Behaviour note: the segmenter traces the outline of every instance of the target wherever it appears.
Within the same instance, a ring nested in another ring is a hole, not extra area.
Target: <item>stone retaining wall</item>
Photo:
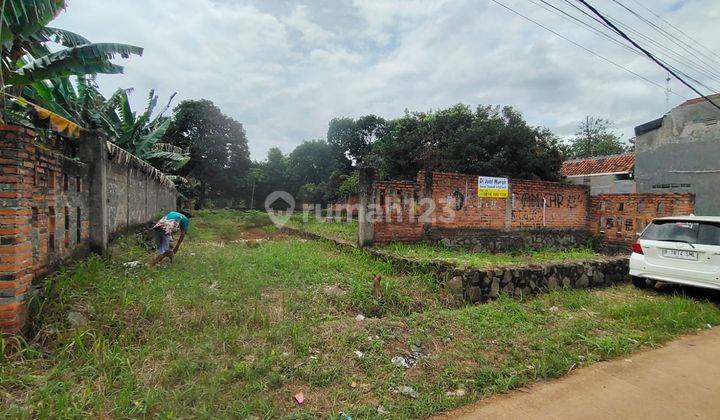
[[[571,248],[585,245],[590,233],[583,230],[558,229],[499,230],[485,229],[451,229],[437,228],[429,231],[427,236],[430,240],[439,242],[446,246],[461,246],[470,248],[475,252],[505,252],[527,248],[537,249],[550,247],[557,248]]]
[[[460,268],[448,262],[440,261],[420,261],[402,257],[373,248],[361,248],[373,256],[390,262],[396,271],[418,271],[430,273],[452,293],[458,301],[467,301],[473,303],[484,302],[498,297],[501,292],[518,298],[564,288],[586,289],[609,286],[628,281],[629,261],[627,255],[598,257],[592,260],[538,265],[501,267],[489,269]],[[329,240],[339,246],[358,249],[356,245],[310,232],[286,227],[287,232],[304,238]]]

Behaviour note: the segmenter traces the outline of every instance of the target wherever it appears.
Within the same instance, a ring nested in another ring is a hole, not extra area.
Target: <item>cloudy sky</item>
[[[586,114],[611,119],[624,138],[630,137],[634,126],[660,116],[666,111],[665,72],[646,59],[541,8],[538,0],[497,0],[662,86],[655,86],[601,59],[506,10],[490,0],[324,0],[310,1],[256,0],[70,0],[68,9],[52,25],[78,32],[96,42],[110,41],[134,44],[146,48],[143,56],[117,61],[127,67],[124,75],[100,76],[101,89],[108,95],[118,87],[134,87],[133,102],[141,107],[148,90],[155,87],[163,100],[177,90],[178,99],[206,98],[215,102],[223,111],[245,125],[253,159],[263,159],[269,147],[277,146],[286,153],[305,140],[325,137],[328,121],[335,116],[357,116],[372,113],[388,118],[400,116],[405,110],[426,111],[460,103],[513,105],[533,124],[546,126],[563,136],[570,136]],[[713,0],[621,0],[626,5],[655,20],[642,4],[713,51],[720,51],[720,1]],[[684,54],[689,55],[610,0],[590,1],[623,23]],[[670,101],[671,107],[695,95],[673,80]],[[696,72],[689,74],[713,88],[711,75]],[[573,14],[573,9],[562,0],[545,0]],[[705,61],[718,57],[707,51]]]

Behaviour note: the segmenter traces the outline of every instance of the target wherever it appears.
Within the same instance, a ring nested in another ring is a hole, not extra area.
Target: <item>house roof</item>
[[[698,104],[704,102],[706,102],[706,99],[702,97],[697,97],[699,98],[694,98],[686,101],[681,104],[680,106],[684,106]],[[716,100],[720,100],[720,93],[715,93],[717,94],[707,95],[706,97],[714,101]]]
[[[627,154],[615,155],[572,160],[565,161],[560,169],[563,176],[584,176],[614,173],[628,173],[632,171],[635,163],[635,155],[632,153]]]

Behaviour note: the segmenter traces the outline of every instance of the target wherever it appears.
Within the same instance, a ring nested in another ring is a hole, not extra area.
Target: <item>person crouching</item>
[[[150,265],[154,266],[167,257],[172,261],[179,249],[189,228],[189,219],[193,216],[188,211],[172,211],[168,213],[154,225],[153,229],[155,236],[157,256],[153,260]],[[171,246],[172,234],[180,230],[180,235],[173,249]]]

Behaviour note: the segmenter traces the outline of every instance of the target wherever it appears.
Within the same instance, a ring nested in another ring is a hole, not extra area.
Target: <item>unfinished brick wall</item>
[[[71,156],[82,147],[87,147],[90,139],[70,140],[41,138],[33,131],[16,126],[2,125],[0,129],[0,333],[14,333],[22,331],[27,324],[27,302],[32,293],[33,281],[53,269],[63,260],[88,251],[93,243],[91,239],[91,221],[107,228],[111,232],[118,227],[108,225],[107,208],[97,208],[99,204],[115,207],[120,201],[146,215],[161,209],[168,210],[175,207],[175,187],[161,186],[146,176],[142,178],[147,185],[128,185],[127,190],[144,191],[142,199],[128,195],[115,200],[108,200],[105,193],[99,195],[98,190],[119,189],[105,177],[95,178],[91,169],[104,166],[133,170],[129,164],[122,165],[102,154],[82,162]],[[105,139],[94,138],[99,150],[105,151]],[[128,173],[127,179],[137,175]]]
[[[400,242],[415,242],[421,240],[423,233],[423,224],[419,221],[417,216],[422,212],[419,205],[419,187],[417,183],[409,181],[390,181],[388,182],[378,182],[374,184],[374,202],[377,213],[377,218],[373,225],[375,242],[379,243]]]
[[[382,216],[373,223],[375,244],[395,241],[408,242],[416,241],[424,237],[433,240],[441,240],[451,245],[478,245],[493,251],[512,247],[516,242],[520,246],[542,246],[557,245],[555,238],[564,245],[578,244],[585,239],[570,231],[585,231],[589,199],[588,189],[584,186],[529,180],[509,180],[509,198],[482,198],[477,196],[477,176],[453,173],[419,172],[416,181],[375,182],[373,186],[376,208],[382,209]],[[500,242],[493,238],[500,230],[518,233],[504,236]],[[519,231],[542,231],[542,235],[525,235]]]
[[[665,194],[611,194],[594,196],[591,198],[590,215],[588,221],[588,228],[592,233],[602,235],[604,243],[612,245],[631,246],[636,240],[637,236],[653,218],[680,215],[688,215],[694,212],[695,195],[690,193],[667,193]]]

